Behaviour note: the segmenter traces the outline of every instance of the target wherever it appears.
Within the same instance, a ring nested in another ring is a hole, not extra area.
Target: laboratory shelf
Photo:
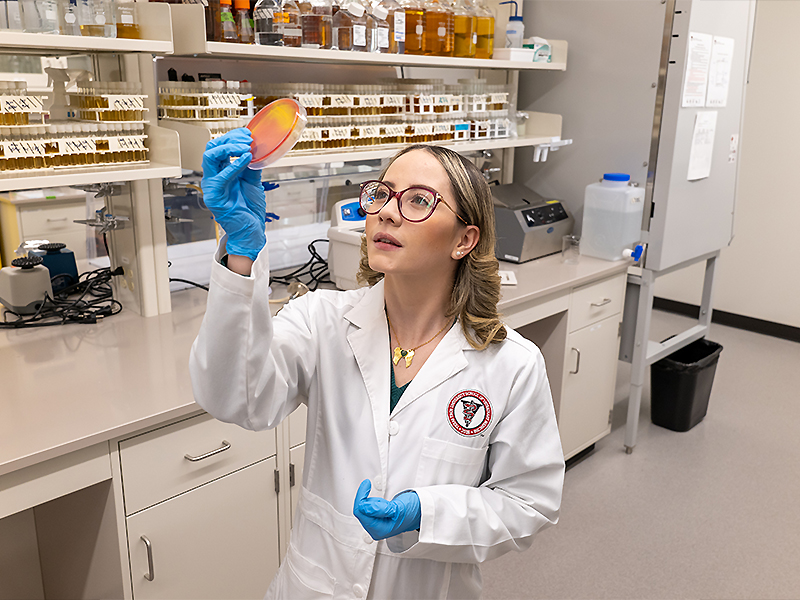
[[[167,4],[173,12],[173,35],[176,55],[204,56],[208,58],[253,59],[294,62],[340,64],[344,65],[401,66],[484,69],[523,70],[541,70],[566,71],[567,51],[567,41],[550,40],[553,54],[552,62],[548,63],[487,59],[388,54],[256,45],[216,42],[207,42],[205,38],[205,18],[202,4]]]
[[[88,185],[97,183],[181,177],[180,156],[180,146],[177,134],[173,131],[160,127],[146,126],[145,131],[148,136],[148,143],[150,162],[143,164],[121,165],[90,167],[79,167],[60,170],[13,172],[4,172],[0,177],[0,192],[62,186]]]
[[[460,152],[527,147],[550,143],[561,139],[562,117],[556,114],[531,112],[525,136],[467,141],[435,142],[435,144],[448,147]],[[408,144],[395,144],[368,148],[350,147],[352,148],[315,152],[292,152],[265,169],[301,166],[328,163],[354,162],[385,158],[393,155]],[[205,146],[211,138],[209,129],[186,122],[163,119],[158,122],[161,127],[175,130],[179,135],[181,150],[181,164],[183,168],[198,172],[202,172],[202,156]]]
[[[158,55],[173,54],[171,14],[168,4],[156,2],[136,2],[142,39],[109,38],[89,36],[53,35],[37,33],[27,33],[7,30],[0,32],[0,53],[30,53],[52,55],[105,52],[116,53],[146,53]]]

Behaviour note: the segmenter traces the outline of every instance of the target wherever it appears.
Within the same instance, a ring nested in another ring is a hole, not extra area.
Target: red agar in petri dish
[[[247,126],[251,132],[253,140],[251,146],[252,160],[248,168],[257,170],[275,162],[287,153],[299,139],[307,123],[307,117],[305,108],[293,99],[283,98],[272,102],[259,111],[251,120]]]

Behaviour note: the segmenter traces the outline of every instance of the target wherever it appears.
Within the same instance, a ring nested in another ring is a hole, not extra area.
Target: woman
[[[249,131],[237,130],[209,144],[204,158],[204,199],[226,232],[213,267],[206,317],[192,351],[191,371],[196,401],[216,418],[255,430],[274,428],[303,402],[309,408],[303,486],[287,555],[267,595],[276,598],[479,598],[481,591],[480,563],[510,551],[528,548],[536,531],[557,521],[564,473],[563,457],[542,354],[533,344],[502,325],[496,311],[500,288],[494,249],[493,211],[488,187],[476,167],[453,151],[431,146],[410,146],[397,154],[376,181],[363,184],[360,200],[367,213],[360,277],[371,286],[348,292],[321,290],[293,300],[273,319],[268,306],[269,265],[264,232],[265,205],[259,173],[249,170]]]

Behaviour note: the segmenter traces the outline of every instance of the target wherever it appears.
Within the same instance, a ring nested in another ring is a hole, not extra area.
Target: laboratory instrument
[[[491,187],[494,200],[496,231],[496,255],[498,259],[510,262],[521,263],[562,251],[562,237],[572,232],[574,220],[562,202],[555,200],[548,200],[522,184],[510,184]]]
[[[53,296],[50,278],[50,272],[42,263],[42,257],[38,256],[17,258],[12,261],[12,266],[0,269],[0,303],[8,309],[19,314],[35,314],[45,301],[45,295]]]
[[[43,266],[49,270],[52,287],[52,291],[56,293],[69,286],[78,282],[78,274],[77,265],[73,251],[69,250],[64,243],[53,242],[39,245],[37,249],[33,249],[28,252],[29,257],[37,256],[41,257]]]
[[[328,231],[328,238],[330,242],[328,253],[328,263],[330,278],[339,289],[346,290],[355,289],[359,287],[356,276],[361,258],[361,246],[365,228],[366,214],[361,207],[358,198],[340,200],[334,207],[331,217],[331,226]]]
[[[606,173],[600,182],[586,186],[583,216],[581,254],[612,261],[624,259],[624,250],[633,248],[641,239],[641,231],[645,189],[629,185],[631,175],[620,173]]]

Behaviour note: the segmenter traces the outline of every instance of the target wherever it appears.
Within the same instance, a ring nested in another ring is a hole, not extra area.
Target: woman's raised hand
[[[261,183],[261,171],[247,168],[253,157],[250,151],[252,140],[249,129],[240,128],[231,131],[207,144],[203,157],[203,178],[201,182],[204,202],[227,235],[227,252],[231,255],[246,256],[254,261],[266,243],[265,223],[278,216],[266,213],[265,193]]]

